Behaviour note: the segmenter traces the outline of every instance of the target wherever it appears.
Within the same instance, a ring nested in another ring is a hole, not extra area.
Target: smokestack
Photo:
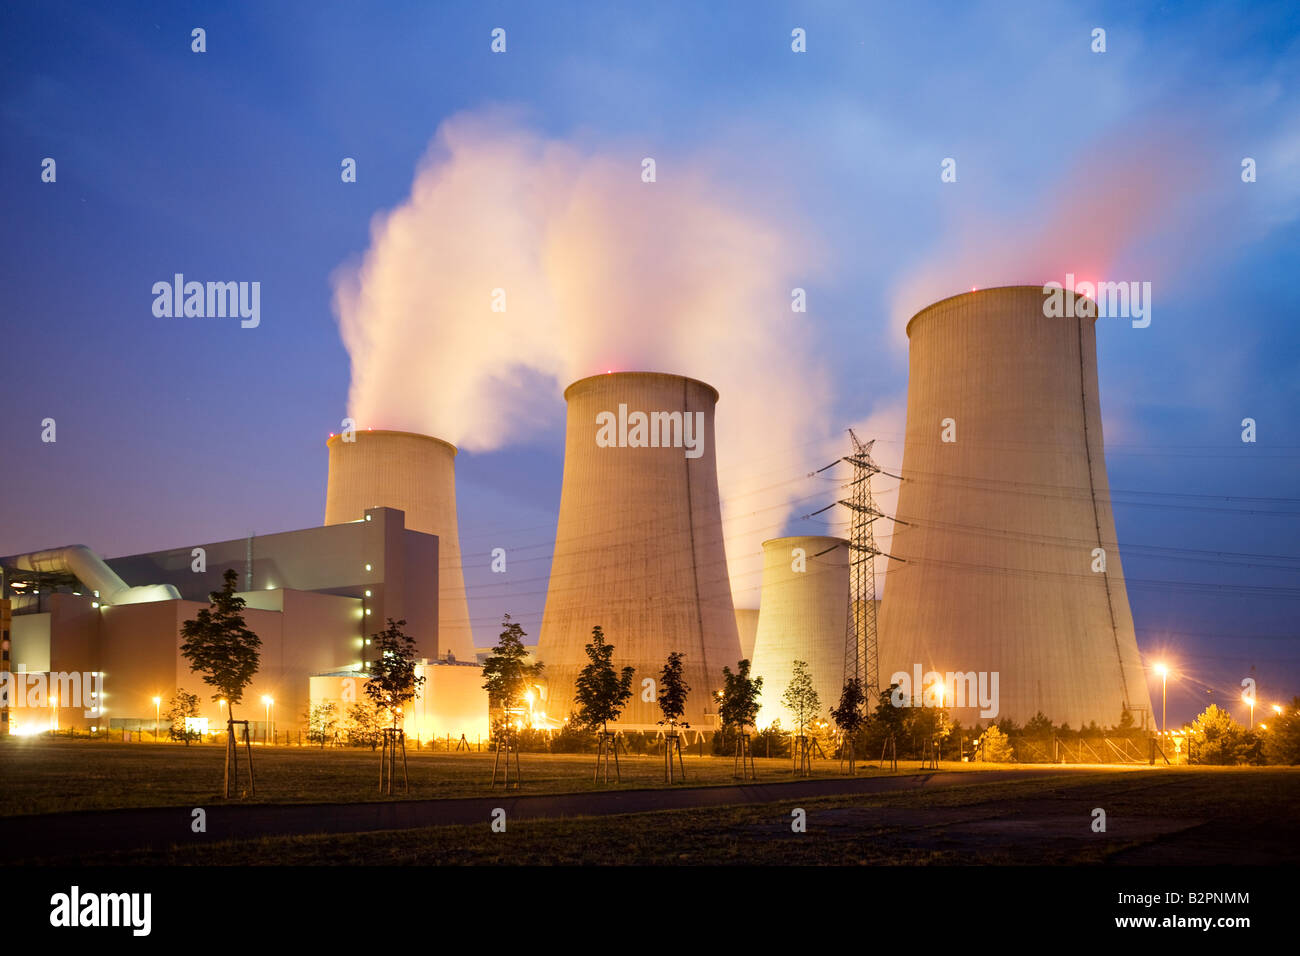
[[[758,726],[764,727],[779,719],[785,730],[794,728],[794,717],[781,701],[792,676],[794,660],[805,661],[820,698],[821,708],[818,717],[824,719],[838,703],[843,685],[849,587],[849,543],[842,538],[823,536],[792,536],[765,541],[760,608],[753,655],[753,673],[764,678]]]
[[[367,508],[388,507],[405,511],[405,528],[439,537],[438,633],[437,652],[441,658],[450,650],[458,660],[474,662],[475,654],[461,562],[456,507],[454,461],[457,447],[434,437],[399,431],[357,431],[351,443],[338,434],[328,439],[329,461],[325,525],[340,524],[362,519]]]
[[[581,379],[566,390],[567,430],[562,493],[554,556],[537,655],[545,663],[548,688],[547,714],[562,719],[573,709],[574,681],[587,660],[583,649],[598,624],[615,648],[614,664],[635,667],[634,692],[619,725],[652,728],[661,717],[655,694],[659,673],[671,651],[683,653],[685,678],[691,689],[685,718],[697,731],[716,728],[715,691],[721,687],[723,665],[736,666],[740,650],[722,535],[715,452],[714,411],[719,394],[709,385],[677,375],[626,371]]]
[[[880,681],[887,688],[893,673],[998,673],[998,716],[1024,722],[1040,711],[1057,723],[1115,725],[1127,709],[1139,726],[1149,717],[1150,703],[1123,578],[1104,461],[1094,330],[1095,304],[1088,302],[1092,317],[1046,318],[1042,288],[1009,286],[948,297],[916,314],[909,322],[910,364],[906,433],[897,514],[888,564],[880,621]],[[965,723],[990,718],[978,706],[952,710]],[[945,703],[955,702],[950,684]]]

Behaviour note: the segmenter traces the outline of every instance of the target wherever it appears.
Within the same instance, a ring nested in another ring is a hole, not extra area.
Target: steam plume
[[[370,247],[360,262],[335,276],[335,307],[353,370],[348,410],[359,425],[429,433],[474,452],[522,441],[560,414],[562,389],[575,379],[609,370],[664,371],[702,379],[719,389],[718,454],[729,562],[737,588],[761,566],[761,538],[780,533],[795,491],[778,483],[809,456],[828,431],[830,388],[816,353],[808,315],[791,312],[791,287],[804,286],[823,263],[815,245],[791,218],[772,207],[772,191],[737,184],[735,173],[659,156],[656,183],[641,182],[641,153],[604,151],[539,136],[505,113],[460,114],[442,125],[404,203],[374,220]],[[491,311],[495,289],[505,292],[505,312]]]

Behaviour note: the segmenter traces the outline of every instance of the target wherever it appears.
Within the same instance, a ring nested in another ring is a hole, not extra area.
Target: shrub
[[[973,759],[980,762],[1005,763],[1014,762],[1015,756],[1007,736],[997,725],[990,725],[976,743]]]
[[[1212,704],[1196,718],[1189,733],[1190,751],[1189,762],[1194,764],[1229,765],[1238,763],[1246,756],[1247,746],[1243,731],[1227,711]]]

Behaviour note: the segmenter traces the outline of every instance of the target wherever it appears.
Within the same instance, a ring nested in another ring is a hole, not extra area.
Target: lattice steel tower
[[[849,497],[840,501],[851,513],[851,526],[849,536],[850,588],[844,659],[844,683],[855,677],[860,679],[869,710],[873,707],[880,689],[874,558],[882,553],[875,548],[873,523],[876,519],[884,516],[874,505],[871,489],[871,476],[882,471],[871,459],[870,452],[875,440],[864,443],[849,429],[854,452],[841,460],[853,466],[853,479],[845,486],[850,492]]]

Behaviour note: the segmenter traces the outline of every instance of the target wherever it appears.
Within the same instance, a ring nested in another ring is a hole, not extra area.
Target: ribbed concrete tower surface
[[[906,431],[897,516],[908,524],[895,524],[888,567],[880,619],[880,679],[886,687],[894,672],[998,673],[999,716],[1023,722],[1040,711],[1057,723],[1115,725],[1127,708],[1138,725],[1150,720],[1150,705],[1122,572],[1105,470],[1093,318],[1046,318],[1041,287],[1008,287],[957,295],[925,308],[909,321],[910,369]],[[952,710],[967,725],[982,718],[978,707]],[[1106,571],[1093,571],[1102,552]]]
[[[615,646],[615,666],[634,666],[634,693],[619,726],[652,728],[661,715],[655,700],[643,701],[644,679],[656,680],[670,652],[683,652],[686,680],[691,689],[685,718],[696,731],[715,728],[713,693],[721,687],[723,665],[735,666],[740,650],[723,541],[716,464],[714,413],[718,393],[707,384],[677,375],[623,371],[581,379],[566,389],[567,427],[563,485],[553,561],[537,654],[546,666],[548,716],[561,720],[573,710],[574,681],[588,659],[584,651],[594,626],[601,626],[608,642]]]
[[[461,661],[474,662],[474,646],[463,576],[456,509],[454,460],[457,447],[439,439],[409,432],[375,430],[354,432],[355,442],[344,441],[341,434],[328,439],[329,461],[325,525],[339,524],[362,519],[367,508],[381,506],[404,510],[406,529],[438,536],[438,657],[444,657],[449,650]],[[385,626],[380,621],[375,631]]]
[[[741,659],[748,659],[752,661],[759,617],[759,609],[736,608],[735,615],[739,634]]]
[[[822,536],[793,536],[765,541],[760,609],[752,666],[753,674],[764,677],[758,725],[764,727],[779,719],[786,731],[795,727],[794,717],[781,700],[793,674],[793,661],[805,661],[820,698],[819,719],[829,719],[829,711],[837,705],[842,691],[849,591],[849,571],[848,542],[841,538]]]

